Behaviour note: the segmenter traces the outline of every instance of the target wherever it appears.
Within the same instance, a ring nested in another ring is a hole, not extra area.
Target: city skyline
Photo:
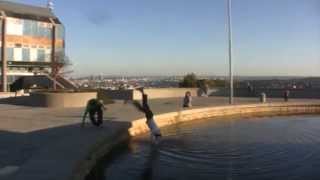
[[[105,2],[101,0],[94,0],[89,3],[72,0],[68,1],[54,0],[55,7],[54,11],[62,20],[66,28],[67,53],[72,61],[75,76],[83,76],[92,74],[117,75],[182,75],[192,72],[202,75],[228,75],[226,20],[226,0],[213,1],[205,0],[200,2],[193,0],[187,2],[180,0],[170,1],[154,1],[150,2],[146,0],[132,1],[126,0]],[[246,76],[319,76],[320,58],[320,30],[319,13],[320,2],[316,0],[303,1],[295,0],[284,0],[280,2],[273,0],[264,1],[244,0],[233,0],[232,12],[233,16],[234,56],[234,65],[235,75]],[[46,0],[15,1],[34,5],[46,5]]]

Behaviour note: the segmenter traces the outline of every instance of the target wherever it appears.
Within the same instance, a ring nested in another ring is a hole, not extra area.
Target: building
[[[54,15],[52,5],[50,1],[47,7],[39,7],[28,5],[4,1],[0,1],[0,36],[1,82],[1,90],[5,92],[13,81],[22,76],[31,76],[35,74],[52,74],[56,63],[54,63],[65,57],[65,32],[64,27],[60,20]]]

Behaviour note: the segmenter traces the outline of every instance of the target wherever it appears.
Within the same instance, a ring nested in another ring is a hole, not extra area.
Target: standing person
[[[150,108],[148,104],[148,98],[147,94],[144,93],[144,89],[143,88],[139,88],[136,90],[139,90],[142,94],[142,106],[138,101],[134,101],[133,103],[138,110],[144,113],[147,120],[146,119],[146,124],[147,124],[151,132],[151,136],[154,141],[157,142],[157,141],[162,135],[159,128],[158,127],[154,119],[154,115]]]
[[[88,113],[91,121],[93,125],[97,126],[97,127],[102,125],[103,123],[103,110],[107,110],[106,109],[104,105],[103,100],[94,99],[90,99],[87,103],[87,104],[84,115],[83,115],[81,127],[82,125],[82,128],[85,124],[86,117]]]
[[[287,89],[284,93],[284,101],[287,102],[288,102],[290,94],[290,91],[288,90]]]
[[[183,100],[183,107],[186,108],[192,107],[192,98],[190,90],[189,92],[188,90],[185,94],[185,96]]]

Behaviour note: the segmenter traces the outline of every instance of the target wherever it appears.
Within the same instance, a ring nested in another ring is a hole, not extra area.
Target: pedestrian
[[[158,141],[162,136],[162,135],[159,128],[158,127],[154,119],[154,115],[152,111],[149,106],[148,101],[148,97],[146,93],[145,95],[144,88],[139,88],[136,90],[139,90],[141,92],[142,96],[142,105],[137,101],[133,101],[133,105],[140,111],[144,113],[146,118],[146,123],[149,128],[151,132],[151,137],[153,141],[153,142],[158,143]]]
[[[287,89],[284,93],[284,101],[287,102],[288,102],[290,94],[290,91],[288,90]]]
[[[185,96],[183,100],[183,107],[186,108],[192,107],[192,96],[190,91],[187,91],[185,94]]]
[[[87,103],[85,111],[82,119],[82,123],[81,126],[84,127],[87,114],[89,114],[89,117],[93,125],[98,127],[102,125],[103,123],[103,110],[106,110],[106,108],[104,105],[103,100],[94,99],[90,99]]]

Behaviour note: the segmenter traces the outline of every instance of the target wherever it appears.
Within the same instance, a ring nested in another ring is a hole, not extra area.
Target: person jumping
[[[133,101],[133,105],[140,111],[144,113],[147,120],[146,119],[146,123],[149,128],[151,132],[151,136],[154,141],[157,142],[157,141],[162,135],[159,128],[158,127],[154,119],[154,115],[150,108],[148,104],[148,98],[147,94],[144,93],[144,89],[143,88],[139,88],[136,90],[139,90],[142,94],[142,105],[137,101]]]

